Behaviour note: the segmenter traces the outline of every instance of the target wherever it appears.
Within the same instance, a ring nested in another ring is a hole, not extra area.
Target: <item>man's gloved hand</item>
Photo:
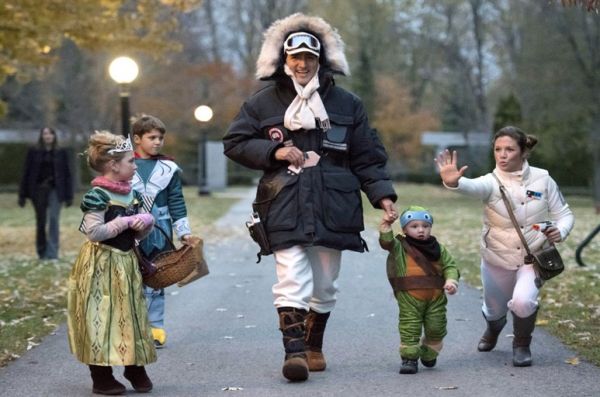
[[[25,198],[19,197],[18,202],[19,207],[23,208],[25,206],[26,202]]]
[[[73,203],[72,200],[68,200],[66,201],[65,202],[65,206],[66,208],[71,207]]]

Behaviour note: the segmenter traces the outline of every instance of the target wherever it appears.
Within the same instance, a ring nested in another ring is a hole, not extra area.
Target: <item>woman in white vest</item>
[[[555,182],[546,170],[530,166],[527,160],[529,154],[537,142],[537,138],[526,134],[516,127],[508,126],[498,130],[493,139],[493,149],[496,166],[492,173],[472,179],[463,176],[467,166],[457,167],[457,152],[451,153],[447,150],[439,154],[435,160],[445,187],[463,194],[479,198],[484,202],[483,223],[481,242],[481,274],[484,296],[482,308],[487,327],[478,345],[478,350],[484,352],[491,351],[495,346],[499,335],[505,324],[508,311],[512,311],[514,332],[513,347],[513,366],[530,366],[532,362],[530,346],[538,309],[538,299],[541,282],[531,264],[525,264],[526,251],[513,225],[499,189],[499,181],[505,186],[517,221],[532,253],[547,245],[563,241],[569,235],[574,223],[574,216]],[[532,225],[552,220],[552,225],[542,232],[534,229]]]

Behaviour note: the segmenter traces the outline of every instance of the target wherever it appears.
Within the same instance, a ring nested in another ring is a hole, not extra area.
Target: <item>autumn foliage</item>
[[[420,142],[422,133],[428,130],[434,130],[439,128],[439,121],[431,112],[420,109],[413,109],[413,101],[407,88],[399,80],[389,76],[381,76],[376,79],[377,94],[375,102],[374,119],[373,124],[378,130],[392,163],[400,164],[410,171],[417,171],[422,162],[423,149]]]

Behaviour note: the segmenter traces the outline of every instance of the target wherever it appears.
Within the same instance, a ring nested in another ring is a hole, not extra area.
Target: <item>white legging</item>
[[[336,302],[338,289],[337,280],[340,271],[341,251],[317,246],[310,247],[294,246],[289,248],[274,252],[278,281],[272,288],[275,307],[291,307],[308,310],[310,308],[319,313],[326,313],[332,311]]]
[[[510,310],[519,317],[524,318],[529,317],[537,310],[538,304],[539,289],[535,286],[535,280],[536,276],[532,265],[522,265],[516,270],[511,270],[489,264],[482,260],[481,265],[481,278],[483,286],[484,300],[482,307],[483,312],[487,320],[492,321],[499,319],[507,314],[507,311]]]

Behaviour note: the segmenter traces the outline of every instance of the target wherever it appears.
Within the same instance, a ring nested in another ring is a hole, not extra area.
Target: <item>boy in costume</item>
[[[437,357],[443,346],[443,338],[447,333],[446,305],[447,299],[444,291],[452,295],[457,291],[459,274],[454,260],[445,247],[436,240],[431,234],[433,219],[431,215],[424,207],[411,206],[400,215],[400,224],[405,235],[398,234],[395,238],[391,226],[395,219],[384,213],[380,226],[380,246],[390,252],[387,261],[387,274],[399,307],[399,330],[401,339],[400,354],[402,359],[401,374],[414,374],[418,372],[418,358],[425,367],[435,367]]]
[[[191,231],[187,215],[187,211],[182,190],[180,174],[181,170],[172,159],[159,153],[163,147],[166,128],[162,121],[152,115],[141,115],[132,126],[132,131],[135,148],[135,160],[137,167],[132,183],[133,189],[141,194],[143,198],[143,211],[153,214],[156,227],[149,236],[140,242],[140,248],[143,254],[150,259],[162,252],[171,249],[164,236],[157,228],[161,228],[172,240],[172,230],[174,229],[178,239],[185,244],[191,235]],[[156,348],[162,348],[166,342],[166,332],[164,328],[164,314],[165,300],[164,289],[156,289],[146,286],[145,291],[149,319]]]

